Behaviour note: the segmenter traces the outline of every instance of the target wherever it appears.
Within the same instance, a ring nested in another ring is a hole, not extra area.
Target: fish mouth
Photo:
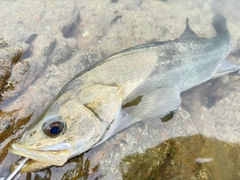
[[[70,145],[67,143],[60,143],[60,144],[52,146],[41,148],[35,149],[31,148],[27,148],[23,147],[19,144],[12,144],[11,148],[9,150],[11,153],[25,157],[38,162],[38,164],[44,164],[44,166],[52,166],[50,165],[60,166],[64,165],[70,156]]]
[[[23,166],[20,170],[19,173],[28,173],[38,171],[46,168],[52,166],[51,164],[47,164],[37,161],[30,159],[28,159],[28,160]],[[14,172],[19,166],[19,163],[18,162],[23,159],[19,159],[18,161],[12,164],[11,164],[10,168],[10,172]]]

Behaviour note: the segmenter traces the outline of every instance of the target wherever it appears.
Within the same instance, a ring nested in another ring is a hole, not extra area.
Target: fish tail
[[[226,20],[224,16],[220,14],[215,14],[215,16],[214,16],[212,21],[212,25],[217,33],[220,34],[227,31],[227,27]]]

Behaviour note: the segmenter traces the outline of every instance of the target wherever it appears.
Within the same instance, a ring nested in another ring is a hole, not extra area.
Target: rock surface
[[[211,20],[215,12],[223,14],[227,18],[228,27],[233,39],[233,44],[236,48],[240,37],[240,11],[240,2],[233,0],[225,2],[214,0],[201,1],[169,0],[162,1],[150,0],[116,0],[102,1],[94,0],[76,1],[72,0],[64,1],[50,1],[44,0],[38,1],[16,0],[0,2],[0,37],[7,41],[9,47],[0,47],[0,55],[4,54],[1,50],[6,50],[9,55],[12,50],[17,47],[15,54],[8,59],[8,71],[0,69],[0,73],[12,72],[3,80],[12,87],[4,90],[1,94],[0,115],[0,176],[6,177],[9,173],[10,164],[16,161],[18,157],[7,153],[7,149],[13,140],[20,136],[26,127],[31,124],[63,86],[67,82],[79,72],[90,64],[120,50],[147,42],[168,40],[179,37],[185,26],[185,18],[189,17],[191,27],[201,37],[211,37],[216,34],[211,25]],[[100,178],[107,179],[130,179],[135,171],[143,180],[151,177],[160,179],[173,178],[184,179],[188,178],[199,179],[210,177],[217,179],[224,176],[223,171],[225,166],[220,167],[218,163],[227,162],[231,164],[229,171],[233,173],[232,177],[238,179],[236,167],[239,167],[238,146],[240,140],[239,111],[240,103],[239,99],[240,79],[239,73],[234,73],[205,83],[188,91],[183,93],[183,103],[171,121],[156,124],[140,123],[133,126],[118,134],[103,144],[71,160],[64,167],[52,167],[34,174],[22,175],[21,179],[31,178],[46,179],[77,179],[82,177],[90,179]],[[209,162],[202,164],[194,162],[197,157],[204,158],[214,158]],[[18,61],[10,62],[21,53],[21,48],[24,53]],[[236,63],[240,64],[238,57],[231,57]],[[0,66],[3,67],[2,60]],[[190,170],[194,174],[189,174]]]
[[[12,68],[15,63],[19,60],[23,53],[23,49],[21,46],[9,47],[7,42],[2,39],[0,39],[0,98],[2,93],[2,92],[7,90],[10,86],[11,85],[7,83],[7,80],[11,75]],[[0,100],[1,102],[1,98]]]

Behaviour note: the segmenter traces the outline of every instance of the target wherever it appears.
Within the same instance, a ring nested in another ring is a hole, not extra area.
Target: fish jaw
[[[30,159],[23,165],[23,166],[19,172],[20,173],[26,173],[35,172],[46,168],[52,166],[51,164],[48,164],[41,162]],[[18,169],[19,164],[17,162],[13,164],[10,167],[10,172],[13,172],[17,167]]]
[[[70,145],[67,143],[61,143],[56,146],[52,146],[44,148],[35,149],[27,148],[24,147],[20,144],[12,144],[11,148],[9,150],[11,153],[25,157],[26,157],[35,161],[37,161],[41,164],[48,164],[50,167],[50,165],[61,166],[66,163],[70,156]]]

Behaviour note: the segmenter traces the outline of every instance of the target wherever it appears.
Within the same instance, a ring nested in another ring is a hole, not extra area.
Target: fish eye
[[[43,130],[43,131],[46,135],[51,137],[55,137],[63,132],[65,128],[65,124],[61,116],[53,115],[52,116],[48,116],[48,117],[44,119],[44,122],[42,126]]]

